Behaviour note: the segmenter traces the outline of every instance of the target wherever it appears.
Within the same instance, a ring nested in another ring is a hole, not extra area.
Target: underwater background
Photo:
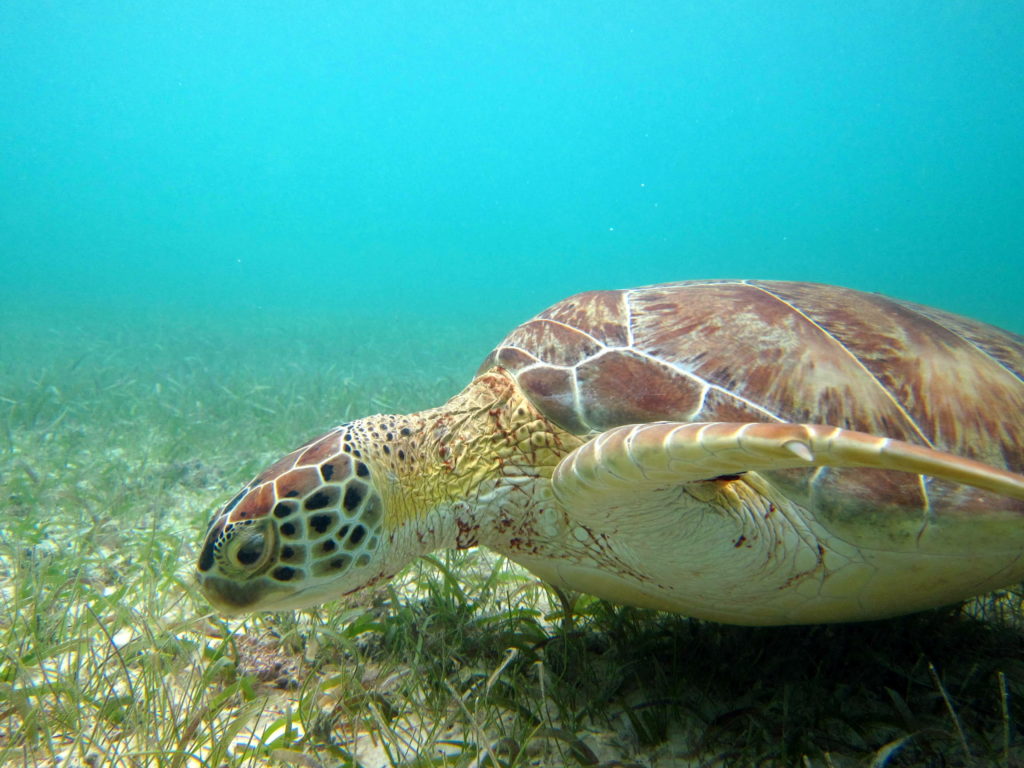
[[[477,360],[517,322],[576,290],[708,277],[784,278],[838,283],[930,303],[1024,332],[1020,267],[1024,236],[1024,4],[971,2],[195,2],[10,2],[0,6],[0,250],[4,335],[43,323],[59,330],[71,321],[131,323],[138,334],[161,316],[243,333],[254,324],[311,328],[338,339],[350,325],[399,325],[426,343],[442,329],[466,329]]]
[[[0,4],[0,711],[0,767],[228,765],[484,765],[478,743],[512,744],[508,765],[679,765],[679,755],[726,755],[721,765],[1024,765],[1023,591],[1000,592],[963,610],[855,627],[758,630],[712,625],[581,602],[566,616],[539,582],[479,550],[426,557],[366,601],[225,621],[211,615],[192,574],[209,515],[276,457],[340,422],[377,412],[404,413],[438,405],[463,387],[491,348],[518,323],[574,292],[700,278],[769,278],[836,283],[942,307],[1024,333],[1024,3],[968,0],[696,2],[420,1],[3,0]],[[457,745],[461,762],[415,761]],[[366,741],[396,751],[370,759]]]

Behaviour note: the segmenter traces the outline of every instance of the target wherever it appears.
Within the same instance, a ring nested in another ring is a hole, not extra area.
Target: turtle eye
[[[226,552],[229,563],[244,571],[254,571],[263,565],[268,559],[272,548],[263,532],[242,529],[229,544]]]

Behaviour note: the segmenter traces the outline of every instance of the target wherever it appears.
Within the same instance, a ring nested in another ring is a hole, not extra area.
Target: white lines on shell
[[[775,420],[781,422],[785,420],[762,406],[718,385],[713,384],[692,372],[638,349],[630,349],[629,351],[639,357],[675,371],[681,375],[701,385],[700,397],[696,407],[683,418],[693,420],[705,407],[708,391],[714,390],[724,393]],[[619,350],[621,348],[606,347],[605,349],[572,365],[561,365],[539,361],[519,369],[518,375],[537,368],[544,368],[575,371],[579,366],[596,360],[605,354]],[[574,401],[579,404],[579,397],[577,376],[573,375]],[[584,425],[593,428],[582,416],[582,411],[577,407],[577,414]]]
[[[563,370],[567,371],[572,370],[577,366],[573,365],[560,365],[537,360],[537,362],[518,369],[517,368],[516,375],[520,375],[540,368],[546,369]]]
[[[503,344],[499,347],[499,351],[502,349],[507,349],[514,350],[521,353],[534,360],[539,364],[541,363],[540,359],[535,355],[522,347],[512,344]],[[531,365],[526,368],[532,368],[537,366]],[[527,370],[525,368],[519,370]]]
[[[704,409],[706,405],[707,396],[711,389],[711,386],[705,382],[701,388],[699,398],[696,406],[692,413],[688,415],[687,419],[695,419]]]
[[[916,308],[901,302],[901,306],[945,330],[960,339],[966,344],[973,348],[991,360],[997,365],[1005,370],[1019,381],[1024,382],[1024,377],[976,343],[938,319],[930,316],[921,312]]]
[[[703,408],[708,390],[714,390],[722,393],[779,422],[785,422],[786,420],[757,403],[721,386],[712,383],[692,372],[640,350],[631,350],[638,356],[669,368],[686,377],[702,385],[705,389],[700,400],[700,407]],[[701,411],[695,410],[690,416],[695,416]]]
[[[788,307],[794,312],[820,331],[827,338],[841,349],[870,379],[884,394],[904,417],[923,442],[930,447],[934,447],[933,443],[924,433],[917,423],[895,396],[859,358],[826,329],[794,304],[784,299],[761,285],[751,284],[752,287],[762,292]]]
[[[561,327],[575,332],[589,339],[603,349],[607,349],[608,345],[595,337],[591,334],[579,328],[557,320],[553,320],[549,318],[538,317],[529,322],[547,323]]]
[[[625,324],[627,339],[627,347],[633,348],[635,339],[633,328],[633,315],[631,299],[634,290],[624,290],[621,295],[625,310]]]
[[[579,388],[579,384],[575,369],[577,365],[560,365],[539,361],[535,356],[529,355],[538,362],[521,368],[515,372],[517,377],[536,369],[551,369],[567,371],[571,372],[570,383],[572,398],[572,410],[582,425],[592,433],[597,433],[603,431],[590,424],[585,417],[582,405],[582,399]]]
[[[570,379],[573,402],[573,411],[581,424],[591,432],[599,431],[591,424],[586,419],[582,405],[582,399],[580,391],[578,377],[574,366],[570,370],[572,371]]]

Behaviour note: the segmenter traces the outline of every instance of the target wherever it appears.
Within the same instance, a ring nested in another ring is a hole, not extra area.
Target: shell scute
[[[665,291],[656,291],[652,297],[641,292],[634,300],[637,344],[658,346],[662,354],[711,384],[763,408],[781,420],[843,425],[848,420],[854,429],[868,430],[881,418],[898,427],[890,436],[906,440],[917,434],[913,424],[864,367],[855,364],[848,350],[802,311],[759,286],[744,284],[718,284],[666,292],[675,297],[674,308],[666,308]],[[718,420],[718,414],[701,414],[701,420]],[[866,311],[863,306],[852,309],[852,314]],[[662,308],[653,313],[650,306]]]
[[[1024,426],[1018,416],[1024,409],[1024,338],[977,321],[890,298],[832,286],[787,282],[726,280],[675,283],[621,291],[597,291],[571,296],[513,331],[487,360],[503,365],[548,418],[577,434],[639,421],[668,420],[821,423],[922,444],[1017,471],[1024,470]]]
[[[490,355],[480,369],[480,373],[495,364],[513,370],[520,370],[536,363],[539,362],[536,357],[521,350],[513,347],[502,347]]]
[[[1018,379],[1024,381],[1024,350],[1019,336],[982,322],[934,308],[907,302],[906,306],[925,317],[946,328],[970,343],[1004,367],[1010,373]]]
[[[705,396],[701,413],[708,414],[714,414],[714,420],[728,422],[749,422],[770,421],[777,417],[771,413],[753,403],[744,400],[723,389],[711,388]]]
[[[585,331],[543,318],[537,318],[519,326],[507,339],[507,347],[520,348],[536,359],[548,365],[570,367],[601,351],[602,347],[590,334]]]
[[[575,328],[585,329],[586,333],[603,345],[613,347],[627,346],[629,342],[628,317],[629,309],[624,297],[624,292],[619,290],[599,290],[586,292],[570,298],[551,307],[538,316]]]
[[[561,368],[537,367],[522,372],[519,377],[520,385],[530,392],[531,399],[542,412],[574,433],[585,433],[587,428],[578,416],[578,406],[573,386],[573,375],[571,371]]]
[[[699,410],[706,387],[696,380],[658,362],[629,350],[611,350],[580,365],[577,371],[582,412],[585,423],[594,429],[603,430],[619,425],[669,419],[683,421],[688,420]]]

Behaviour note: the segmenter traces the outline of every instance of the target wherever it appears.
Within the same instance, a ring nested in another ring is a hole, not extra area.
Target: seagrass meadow
[[[399,579],[347,604],[226,621],[211,614],[190,574],[206,519],[233,491],[282,451],[341,420],[365,413],[411,411],[441,402],[460,388],[500,329],[432,326],[401,321],[331,338],[288,320],[253,317],[230,333],[156,313],[75,321],[57,314],[27,322],[5,316],[0,369],[0,708],[0,764],[15,766],[608,766],[932,766],[1020,765],[1023,758],[1024,670],[1020,593],[1011,590],[946,610],[870,624],[759,629],[730,627],[604,604],[586,596],[556,594],[537,579],[485,551],[442,553],[421,560]]]

